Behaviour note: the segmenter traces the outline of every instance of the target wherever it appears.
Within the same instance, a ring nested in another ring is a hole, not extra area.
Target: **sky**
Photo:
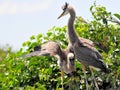
[[[62,11],[61,6],[65,4],[65,2],[69,2],[68,3],[73,5],[76,11],[76,15],[78,16],[82,16],[85,20],[91,20],[92,18],[91,14],[89,10],[90,6],[94,3],[95,0],[0,0],[0,47],[5,45],[8,44],[14,49],[12,50],[18,50],[22,47],[22,43],[28,40],[30,36],[39,34],[40,33],[45,34],[51,27],[56,26],[63,26],[67,24],[68,16],[66,16],[58,20],[57,21],[57,17],[61,14]],[[96,0],[96,3],[106,7],[107,11],[114,13],[120,13],[120,0]]]

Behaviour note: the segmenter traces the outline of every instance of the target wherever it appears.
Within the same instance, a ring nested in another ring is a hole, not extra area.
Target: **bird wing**
[[[45,51],[35,51],[33,52],[32,52],[28,54],[23,55],[22,57],[25,58],[36,56],[46,56],[50,55],[50,53]]]
[[[96,56],[100,58],[101,60],[102,58],[102,57],[99,52],[98,52],[96,48],[93,47],[95,46],[94,42],[88,39],[87,39],[80,37],[79,38],[79,39],[81,43],[80,42],[79,46],[87,48],[86,47],[89,49],[90,49],[96,53]],[[67,49],[65,50],[67,53],[70,52],[74,53],[73,47],[71,43],[69,43]]]
[[[39,56],[40,51],[34,51],[28,54],[23,55],[23,56],[21,57],[26,58],[34,56]]]
[[[88,39],[87,39],[80,37],[79,36],[79,40],[83,43],[85,44],[83,45],[94,47],[95,46],[94,42]]]
[[[101,60],[102,58],[102,57],[100,53],[98,51],[94,46],[95,46],[95,43],[92,41],[91,40],[80,37],[79,38],[79,39],[81,43],[78,45],[83,47],[87,48],[86,47],[91,50],[95,52],[98,58],[99,57]]]
[[[83,42],[82,44],[77,42],[77,43],[74,44],[73,47],[76,58],[77,60],[78,58],[78,61],[85,65],[92,66],[100,69],[104,71],[106,71],[106,69],[107,69],[105,64],[104,63],[102,59],[102,57],[98,51],[93,47],[91,48],[85,45],[84,44]]]

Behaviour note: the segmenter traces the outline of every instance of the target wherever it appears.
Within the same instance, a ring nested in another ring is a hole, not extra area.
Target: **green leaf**
[[[120,21],[120,14],[115,13],[114,16],[116,16]]]
[[[34,40],[35,38],[35,36],[33,34],[30,38],[30,40]]]
[[[107,21],[106,18],[103,18],[103,23],[107,25]]]
[[[26,46],[26,42],[25,41],[22,45],[24,48]]]
[[[37,38],[41,38],[43,35],[42,34],[38,34],[37,37]]]
[[[92,5],[90,8],[91,13],[94,6]]]

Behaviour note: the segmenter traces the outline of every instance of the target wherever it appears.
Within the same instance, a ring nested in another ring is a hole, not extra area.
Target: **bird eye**
[[[64,12],[66,9],[67,9],[68,5],[67,1],[63,7],[62,8]]]

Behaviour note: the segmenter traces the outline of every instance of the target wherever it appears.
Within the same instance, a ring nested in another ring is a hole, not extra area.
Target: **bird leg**
[[[90,90],[88,88],[88,83],[86,74],[85,70],[86,72],[85,67],[86,66],[82,65],[82,69],[85,77],[86,89],[86,90]]]
[[[93,74],[93,70],[90,66],[90,70],[92,75],[92,79],[94,80],[94,84],[97,90],[99,90],[98,84],[97,83],[95,79],[94,72]]]
[[[61,70],[61,80],[62,86],[62,90],[64,90],[63,82],[64,76],[64,72],[65,71]]]
[[[79,86],[76,80],[75,81],[75,76],[74,74],[74,78],[75,90],[80,90],[78,89],[79,87]],[[74,73],[74,72],[73,71],[73,73]]]

